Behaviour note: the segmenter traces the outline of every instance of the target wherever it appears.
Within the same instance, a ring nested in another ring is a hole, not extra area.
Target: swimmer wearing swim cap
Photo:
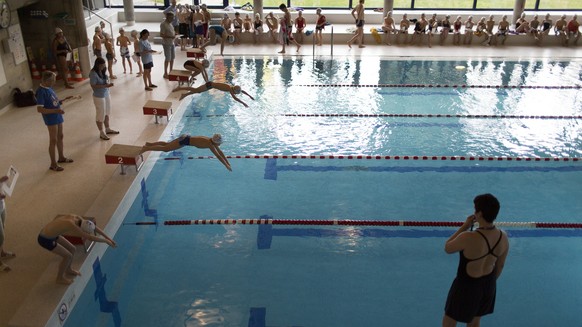
[[[79,271],[72,269],[71,265],[74,254],[77,248],[61,235],[67,235],[79,237],[91,241],[105,243],[114,248],[117,246],[115,242],[90,220],[74,214],[57,215],[58,216],[42,228],[38,236],[37,240],[40,246],[62,257],[62,259],[56,279],[56,283],[69,285],[73,283],[73,277],[81,275]]]
[[[207,73],[206,68],[208,68],[210,64],[208,60],[204,59],[201,61],[195,60],[191,59],[193,60],[187,60],[183,65],[185,69],[192,72],[192,76],[196,76],[199,74],[201,74],[205,82],[208,82],[209,78]]]
[[[219,147],[223,143],[221,134],[215,134],[211,137],[201,136],[191,136],[188,134],[184,134],[173,140],[168,142],[158,141],[160,142],[147,142],[142,148],[141,153],[148,151],[160,151],[167,152],[176,150],[186,146],[193,146],[199,148],[205,148],[210,149],[217,159],[230,171],[232,171],[231,165],[224,154]]]
[[[173,90],[173,92],[185,90],[188,93],[184,93],[180,96],[180,100],[181,100],[189,95],[200,93],[208,91],[212,89],[216,89],[221,91],[230,93],[234,100],[242,104],[246,107],[249,106],[235,95],[241,94],[241,93],[246,95],[253,100],[255,99],[240,87],[241,86],[227,84],[225,83],[209,81],[195,88],[191,87],[179,87]]]

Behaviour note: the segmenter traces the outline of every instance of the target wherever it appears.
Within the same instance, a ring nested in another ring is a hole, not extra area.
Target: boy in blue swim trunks
[[[231,166],[226,157],[219,147],[222,142],[222,138],[220,134],[214,134],[212,138],[204,136],[191,136],[187,134],[184,134],[179,137],[169,142],[165,142],[161,141],[159,142],[146,143],[141,152],[152,151],[160,151],[167,152],[176,150],[185,146],[194,146],[198,148],[209,148],[219,161],[230,171],[232,171]]]
[[[80,276],[79,272],[71,268],[72,261],[76,248],[65,238],[60,236],[64,234],[79,237],[97,242],[105,243],[114,248],[118,245],[90,220],[85,219],[77,215],[69,214],[59,215],[52,221],[47,224],[40,232],[37,239],[40,246],[62,257],[56,281],[57,283],[69,285],[74,281],[66,276]]]

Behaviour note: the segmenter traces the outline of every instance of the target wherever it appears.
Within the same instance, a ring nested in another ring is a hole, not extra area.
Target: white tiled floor
[[[49,170],[47,131],[35,107],[9,109],[0,114],[0,146],[2,153],[0,160],[0,168],[3,172],[12,164],[22,173],[14,194],[7,202],[8,211],[5,248],[17,253],[17,257],[6,262],[14,269],[8,273],[0,273],[0,326],[8,326],[11,320],[29,326],[41,326],[55,308],[66,288],[54,283],[59,258],[43,250],[36,243],[36,237],[41,227],[59,213],[74,213],[96,217],[100,225],[105,224],[121,200],[135,175],[130,168],[128,175],[120,176],[118,166],[104,164],[104,154],[113,143],[136,145],[158,139],[164,128],[165,124],[155,125],[152,117],[143,115],[141,109],[147,99],[166,100],[177,83],[162,79],[163,55],[156,55],[153,80],[159,87],[152,92],[145,92],[142,79],[130,74],[124,74],[120,61],[114,67],[114,72],[118,77],[112,90],[113,109],[111,126],[122,132],[108,141],[100,141],[94,122],[94,109],[89,81],[77,82],[74,90],[65,90],[60,82],[55,89],[61,98],[71,95],[81,95],[82,99],[65,106],[65,154],[74,159],[74,163],[64,164],[64,172],[54,172]],[[517,59],[540,58],[568,59],[578,60],[582,58],[582,48],[549,48],[527,47],[486,48],[477,46],[470,47],[434,47],[430,49],[423,47],[369,46],[363,49],[350,49],[342,44],[334,47],[334,57],[383,56],[395,58],[422,57],[455,59],[460,58],[510,58]],[[280,48],[273,44],[257,46],[227,46],[224,53],[228,56],[253,55],[275,55]],[[297,55],[308,58],[313,54],[311,45],[305,45]],[[316,55],[328,56],[331,49],[329,45],[316,49]],[[179,51],[175,66],[180,68],[185,58],[185,53]],[[177,96],[173,95],[167,100],[179,105]],[[22,319],[26,312],[31,318]],[[79,254],[77,261],[82,260],[83,256]],[[162,46],[153,46],[160,51]],[[210,51],[219,49],[212,47]]]

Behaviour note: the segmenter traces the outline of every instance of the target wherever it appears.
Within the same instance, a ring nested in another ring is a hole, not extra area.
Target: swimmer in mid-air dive
[[[226,92],[230,92],[233,99],[247,107],[249,106],[235,95],[243,93],[253,100],[255,99],[249,94],[246,91],[242,90],[240,86],[236,85],[232,85],[224,83],[209,81],[195,88],[191,87],[179,87],[173,90],[173,92],[185,90],[185,91],[190,91],[181,95],[180,100],[191,94],[200,93],[207,91],[211,89],[215,89]]]
[[[194,146],[198,148],[206,148],[210,149],[220,162],[230,171],[232,171],[231,166],[226,157],[219,147],[222,142],[222,138],[220,134],[214,134],[212,138],[204,136],[191,136],[187,134],[184,134],[179,137],[169,142],[160,141],[160,142],[147,143],[142,148],[142,153],[148,151],[160,151],[167,152],[179,149],[185,146]]]

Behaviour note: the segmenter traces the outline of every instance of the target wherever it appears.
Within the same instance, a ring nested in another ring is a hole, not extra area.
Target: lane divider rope
[[[563,86],[551,85],[480,85],[454,84],[298,84],[291,86],[306,87],[343,87],[366,88],[475,88],[498,89],[581,89],[582,85],[567,85]]]
[[[567,119],[582,119],[582,115],[550,115],[546,116],[534,115],[504,115],[502,114],[498,115],[494,114],[490,115],[482,114],[399,114],[395,113],[389,114],[351,114],[347,113],[341,114],[320,114],[290,113],[288,114],[281,114],[275,116],[286,117],[339,117],[362,118],[455,118],[478,119]],[[210,114],[205,116],[209,118],[216,117],[233,117],[236,115],[230,114]],[[194,117],[198,118],[201,116],[195,116],[191,115],[190,118]]]
[[[401,156],[397,155],[393,156],[381,156],[359,155],[229,155],[225,158],[232,159],[318,159],[322,160],[329,159],[354,160],[404,160],[427,161],[517,161],[554,162],[567,162],[571,161],[576,162],[582,160],[582,158],[576,157],[519,157],[489,156],[487,157],[479,156]],[[186,159],[217,159],[212,156],[190,156]],[[163,160],[181,160],[185,158],[173,157],[168,157]]]
[[[336,219],[332,220],[312,219],[199,219],[195,220],[167,220],[162,223],[168,226],[191,225],[234,225],[238,224],[247,225],[294,225],[317,226],[374,226],[397,227],[460,227],[464,222],[442,221],[416,221],[394,220],[389,221],[379,220],[352,220],[348,219],[342,220]],[[533,228],[556,229],[565,229],[582,228],[582,223],[576,223],[558,222],[554,223],[548,222],[496,222],[495,225],[501,227]],[[141,225],[145,225],[147,223],[141,223]]]

